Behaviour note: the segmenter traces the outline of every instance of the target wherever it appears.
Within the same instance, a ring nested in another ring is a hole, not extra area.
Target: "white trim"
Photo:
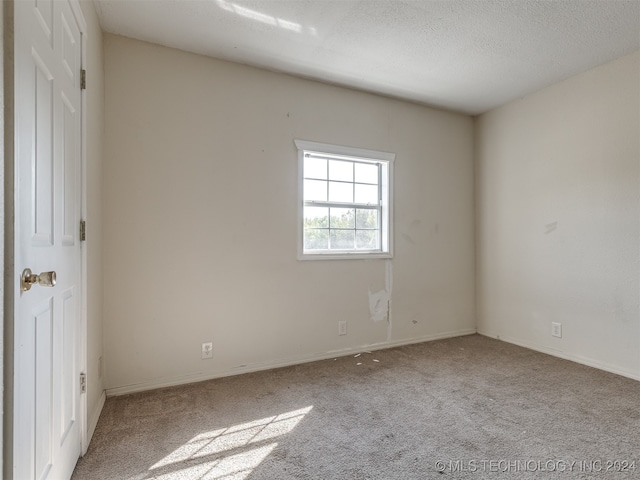
[[[0,131],[4,133],[0,139],[0,255],[0,265],[4,274],[0,278],[0,412],[4,412],[0,416],[0,430],[3,434],[0,438],[0,478],[4,468],[4,447],[5,437],[4,424],[7,420],[11,421],[11,415],[5,418],[4,397],[5,379],[4,374],[5,356],[4,343],[5,321],[5,299],[10,295],[5,295],[5,278],[6,274],[5,265],[5,226],[6,220],[5,211],[6,207],[5,194],[5,176],[6,166],[9,162],[13,163],[13,159],[6,158],[5,137],[7,133],[14,134],[11,130],[5,131],[5,104],[14,100],[5,98],[5,83],[4,83],[6,50],[10,48],[5,41],[5,33],[4,4],[0,10],[0,64]]]
[[[296,200],[297,204],[297,220],[296,224],[297,234],[297,259],[300,260],[304,258],[303,251],[303,212],[304,208],[303,203],[303,182],[301,172],[303,172],[303,163],[304,161],[303,148],[301,148],[302,141],[294,140],[297,150],[297,158],[298,158],[296,175],[298,186],[298,192]]]
[[[315,152],[320,154],[325,153],[346,156],[361,157],[371,159],[380,160],[388,162],[393,162],[396,156],[394,153],[364,149],[360,148],[321,143],[303,140],[295,139],[294,142],[298,150],[306,150]]]
[[[407,345],[432,341],[442,339],[475,334],[477,329],[473,328],[428,335],[414,338],[395,341],[388,341],[313,354],[279,360],[242,365],[223,372],[213,373],[202,373],[162,378],[154,380],[107,389],[105,394],[109,397],[150,390],[198,382],[242,374],[267,370],[334,358],[350,355],[364,351],[372,351],[392,348]]]
[[[350,253],[324,253],[298,253],[298,260],[304,261],[327,260],[363,259],[365,260],[370,259],[389,259],[393,258],[393,253],[382,253],[378,252],[372,253],[362,253],[358,252]],[[301,229],[299,229],[301,234]]]
[[[87,436],[88,437],[87,444],[89,444],[94,434],[101,414],[106,400],[106,393],[107,392],[103,391],[99,399],[98,405],[94,412],[92,412],[88,425],[88,429]],[[86,449],[82,454],[84,456],[86,453]]]
[[[86,243],[80,242],[81,258],[81,267],[80,322],[79,328],[80,344],[80,356],[77,371],[87,373],[87,342],[88,338],[87,323],[87,260]],[[87,203],[86,190],[87,180],[86,176],[87,166],[87,97],[86,90],[81,90],[81,180],[81,219],[86,219]],[[68,0],[79,29],[81,38],[81,68],[85,70],[87,63],[87,23],[78,0]],[[88,392],[80,395],[79,416],[80,428],[81,456],[86,453],[90,439],[88,419]]]
[[[298,184],[297,259],[305,261],[312,260],[321,260],[388,259],[393,258],[394,251],[393,246],[393,168],[396,155],[394,153],[344,146],[294,139],[298,154]],[[385,165],[382,169],[381,187],[385,195],[381,202],[380,209],[381,235],[381,251],[368,252],[364,251],[324,251],[304,252],[303,239],[303,218],[304,212],[303,189],[303,168],[305,152],[317,154],[320,156],[333,155],[353,161],[357,161],[361,159],[381,162]]]
[[[636,380],[640,380],[640,372],[635,372],[604,362],[587,357],[564,352],[560,350],[525,341],[518,340],[513,338],[504,336],[495,332],[483,331],[479,329],[477,333],[484,336],[492,338],[532,350],[567,360],[611,373],[619,375]]]
[[[394,253],[394,227],[394,166],[395,154],[393,160],[388,161],[386,172],[383,171],[382,180],[382,186],[387,195],[387,197],[382,205],[382,222],[386,218],[387,223],[383,224],[382,247],[392,258]],[[386,241],[388,245],[384,245]]]

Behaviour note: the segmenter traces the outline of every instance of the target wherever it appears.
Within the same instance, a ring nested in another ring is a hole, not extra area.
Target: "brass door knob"
[[[56,282],[56,271],[43,272],[39,274],[33,274],[29,268],[27,268],[22,272],[21,279],[21,291],[29,291],[33,285],[37,284],[38,285],[47,287],[51,287],[55,286]]]

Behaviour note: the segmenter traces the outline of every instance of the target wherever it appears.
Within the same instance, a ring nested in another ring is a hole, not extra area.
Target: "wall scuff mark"
[[[417,244],[416,243],[412,236],[406,233],[401,233],[402,238],[409,243],[413,245]]]
[[[545,234],[548,234],[556,230],[558,225],[558,222],[553,222],[546,225],[545,226]]]

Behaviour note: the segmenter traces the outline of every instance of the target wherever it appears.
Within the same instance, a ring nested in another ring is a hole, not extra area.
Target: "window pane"
[[[363,183],[378,184],[378,165],[374,164],[367,164],[355,163],[355,182]]]
[[[349,183],[345,183],[329,182],[329,201],[334,202],[344,202],[353,203],[353,184]]]
[[[330,208],[330,228],[347,228],[353,229],[355,226],[355,213],[354,209],[334,208]]]
[[[342,148],[338,146],[295,140],[301,164],[297,174],[302,197],[296,200],[302,207],[302,218],[298,220],[298,228],[300,259],[323,259],[332,258],[386,258],[391,256],[389,249],[392,228],[390,215],[393,205],[390,193],[394,155],[383,152],[369,152],[363,150]]]
[[[356,233],[356,249],[362,249],[375,250],[379,249],[378,241],[379,235],[377,230],[357,230]]]
[[[326,207],[314,207],[304,206],[304,228],[329,228],[329,209]]]
[[[308,158],[304,158],[304,177],[308,178],[327,179],[327,160],[322,159]]]
[[[333,230],[333,228],[330,232],[331,244],[331,249],[351,250],[354,249],[355,230]]]
[[[329,247],[329,229],[304,229],[304,250],[327,250]]]
[[[304,200],[309,201],[327,201],[327,181],[309,180],[304,180]]]
[[[366,229],[370,228],[377,229],[379,228],[378,219],[378,210],[362,209],[358,209],[356,212],[356,229]]]
[[[355,202],[358,203],[377,205],[379,200],[378,197],[378,187],[374,185],[367,185],[355,184]]]
[[[345,161],[329,160],[329,179],[342,181],[353,182],[353,162]]]

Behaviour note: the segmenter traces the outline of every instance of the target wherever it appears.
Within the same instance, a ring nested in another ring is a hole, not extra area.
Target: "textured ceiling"
[[[353,0],[96,0],[102,28],[106,31],[209,56],[238,62],[471,114],[478,114],[573,75],[640,49],[640,0],[451,0],[447,1]]]

